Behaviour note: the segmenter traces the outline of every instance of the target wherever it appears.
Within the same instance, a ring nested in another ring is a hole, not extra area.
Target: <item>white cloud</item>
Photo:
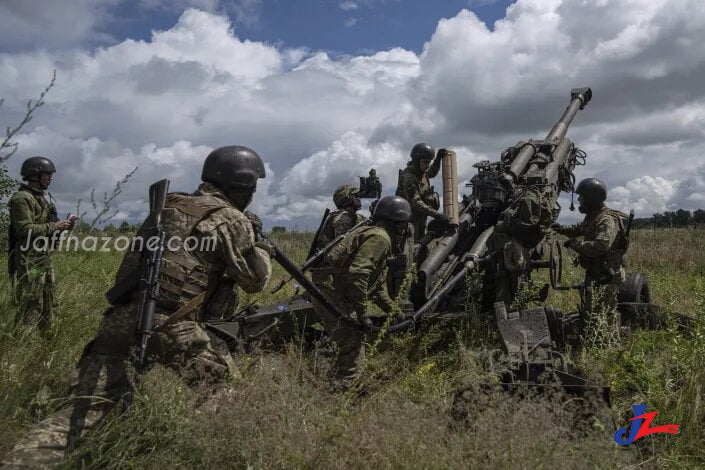
[[[356,2],[352,1],[344,1],[340,3],[339,2],[339,6],[342,10],[347,11],[357,10],[359,8]]]
[[[344,25],[346,27],[351,27],[355,25],[358,21],[358,19],[353,17],[352,17],[345,20]]]
[[[266,220],[313,226],[325,206],[331,206],[331,192],[340,183],[353,183],[373,166],[379,171],[387,195],[395,190],[398,169],[403,167],[412,144],[422,141],[457,150],[460,176],[466,181],[474,172],[472,164],[480,159],[496,160],[503,149],[521,140],[543,138],[567,104],[571,87],[592,86],[594,100],[577,115],[568,136],[588,153],[587,165],[576,172],[577,179],[594,176],[604,179],[611,189],[609,202],[644,214],[705,204],[705,171],[699,167],[705,148],[705,48],[705,16],[698,1],[622,0],[609,2],[517,0],[491,31],[470,10],[441,21],[419,55],[399,47],[365,56],[333,58],[322,52],[282,48],[238,38],[236,24],[217,14],[224,6],[214,0],[187,1],[208,11],[186,10],[172,28],[154,32],[150,41],[129,40],[88,50],[64,47],[99,31],[100,13],[83,23],[82,9],[76,9],[77,28],[56,39],[57,51],[0,52],[0,96],[5,97],[9,123],[21,115],[26,98],[35,97],[57,68],[57,84],[20,141],[14,169],[28,151],[54,155],[60,170],[55,183],[62,200],[75,200],[93,186],[110,189],[116,178],[137,165],[141,166],[118,208],[132,218],[142,213],[147,184],[168,174],[174,189],[190,191],[197,185],[201,162],[209,150],[220,145],[243,144],[258,150],[268,164],[268,179],[256,194],[256,207]],[[157,9],[165,4],[160,0],[142,0]],[[63,182],[64,171],[73,171],[70,186]],[[105,170],[90,170],[103,161]]]

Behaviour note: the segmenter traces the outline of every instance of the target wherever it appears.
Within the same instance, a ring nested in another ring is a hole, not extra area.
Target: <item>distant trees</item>
[[[705,210],[701,209],[697,209],[691,213],[691,211],[682,209],[674,211],[666,211],[662,213],[656,213],[647,218],[635,218],[633,224],[634,228],[654,227],[656,228],[679,227],[688,227],[705,225]]]

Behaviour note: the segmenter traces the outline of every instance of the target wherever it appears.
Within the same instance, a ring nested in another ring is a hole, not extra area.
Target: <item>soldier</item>
[[[604,203],[607,196],[607,189],[603,182],[594,178],[586,178],[579,183],[575,192],[579,195],[579,211],[586,215],[581,223],[569,226],[556,224],[552,226],[556,232],[571,237],[565,242],[565,246],[574,250],[579,254],[578,261],[585,270],[585,307],[587,313],[613,311],[617,304],[617,296],[621,283],[625,280],[624,259],[628,245],[624,221],[628,216],[622,212],[608,208]],[[599,291],[603,294],[598,298],[595,291]],[[582,242],[575,238],[583,236]]]
[[[73,228],[76,217],[66,220],[58,220],[56,206],[47,200],[44,193],[48,188],[56,171],[54,164],[50,159],[39,156],[33,156],[24,161],[21,167],[20,174],[27,184],[21,184],[19,189],[11,198],[8,203],[10,214],[8,262],[8,272],[15,291],[15,297],[18,307],[16,320],[18,324],[35,325],[41,330],[48,328],[59,311],[59,306],[54,294],[55,276],[50,257],[51,240],[56,234]]]
[[[381,197],[382,190],[382,186],[381,182],[379,178],[376,174],[376,170],[373,168],[369,170],[369,175],[366,180],[367,196],[377,199]]]
[[[414,241],[418,240],[425,234],[427,217],[430,216],[447,224],[451,222],[443,212],[438,212],[440,205],[438,194],[434,192],[429,182],[429,178],[435,177],[439,171],[442,158],[447,154],[447,149],[439,149],[434,161],[434,149],[427,143],[418,143],[412,149],[410,154],[411,160],[403,171],[400,171],[399,180],[396,195],[402,197],[408,201],[411,207],[412,213],[411,221],[414,228]]]
[[[330,214],[327,219],[316,242],[315,250],[319,250],[335,239],[340,235],[347,232],[356,225],[367,219],[357,212],[361,209],[361,202],[358,196],[360,189],[353,185],[347,184],[338,187],[334,193],[333,200],[337,210]]]
[[[256,241],[250,221],[242,212],[251,202],[258,178],[266,177],[262,159],[251,149],[239,146],[227,146],[213,150],[205,160],[201,177],[203,182],[194,194],[168,193],[162,216],[166,249],[163,254],[159,281],[160,290],[155,317],[155,331],[147,345],[148,364],[160,363],[174,370],[189,386],[220,381],[234,371],[234,363],[225,344],[203,328],[203,319],[231,314],[235,308],[233,293],[235,286],[252,293],[262,291],[271,276],[270,248]],[[135,343],[140,294],[138,286],[131,287],[140,276],[140,252],[135,250],[126,254],[116,276],[115,286],[107,293],[111,305],[106,311],[94,339],[85,348],[70,383],[71,401],[68,406],[44,420],[12,449],[3,462],[6,466],[50,466],[61,460],[67,450],[71,450],[84,433],[98,424],[121,399],[129,387],[130,377],[124,366]],[[199,242],[193,250],[185,248],[184,238],[195,236]],[[215,244],[202,243],[206,237],[215,237]]]
[[[367,300],[372,299],[387,315],[396,310],[386,288],[386,272],[387,260],[401,246],[408,235],[408,225],[411,215],[411,207],[402,197],[388,196],[379,200],[372,217],[374,225],[360,227],[354,230],[325,256],[322,267],[316,270],[325,277],[323,281],[317,276],[316,284],[329,299],[343,310],[347,315],[346,319],[339,319],[314,300],[313,305],[320,317],[324,322],[330,338],[337,348],[337,355],[333,370],[336,377],[342,380],[343,389],[349,388],[358,376],[365,354],[366,331],[371,325],[367,310]]]

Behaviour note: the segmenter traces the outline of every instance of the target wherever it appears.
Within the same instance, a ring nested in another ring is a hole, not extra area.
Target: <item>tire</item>
[[[618,302],[651,303],[650,289],[646,275],[638,272],[627,272],[625,281],[622,284],[618,293]]]

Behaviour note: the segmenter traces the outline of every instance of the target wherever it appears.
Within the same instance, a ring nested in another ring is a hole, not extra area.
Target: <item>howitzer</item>
[[[435,297],[442,289],[444,298],[453,298],[453,288],[448,287],[449,282],[464,269],[465,256],[472,249],[486,251],[492,259],[484,264],[483,306],[489,310],[496,301],[512,302],[522,282],[526,281],[529,271],[541,267],[556,268],[553,263],[539,263],[535,260],[538,250],[560,210],[556,202],[561,191],[571,191],[575,180],[573,171],[576,166],[584,164],[585,154],[566,137],[568,128],[578,110],[583,109],[592,98],[591,88],[576,88],[571,91],[570,103],[544,139],[518,143],[502,152],[500,160],[495,162],[483,161],[473,165],[478,171],[469,184],[472,188],[471,200],[461,208],[458,230],[438,237],[429,249],[429,254],[419,267],[418,280],[412,289],[412,299],[417,309],[432,300],[438,303],[437,308],[444,308],[442,300]],[[493,228],[491,236],[483,236],[488,228]],[[475,245],[479,239],[485,246],[481,249]]]
[[[162,255],[164,250],[164,243],[165,233],[161,226],[161,216],[165,203],[169,185],[169,179],[163,179],[151,185],[149,189],[150,212],[145,224],[151,236],[145,246],[147,252],[143,254],[143,267],[139,283],[139,293],[138,318],[136,332],[137,339],[136,344],[131,351],[131,361],[135,371],[140,371],[145,367],[147,346],[153,330],[154,315],[159,294],[159,278]],[[126,409],[131,405],[132,395],[132,388],[125,395],[124,405]]]

